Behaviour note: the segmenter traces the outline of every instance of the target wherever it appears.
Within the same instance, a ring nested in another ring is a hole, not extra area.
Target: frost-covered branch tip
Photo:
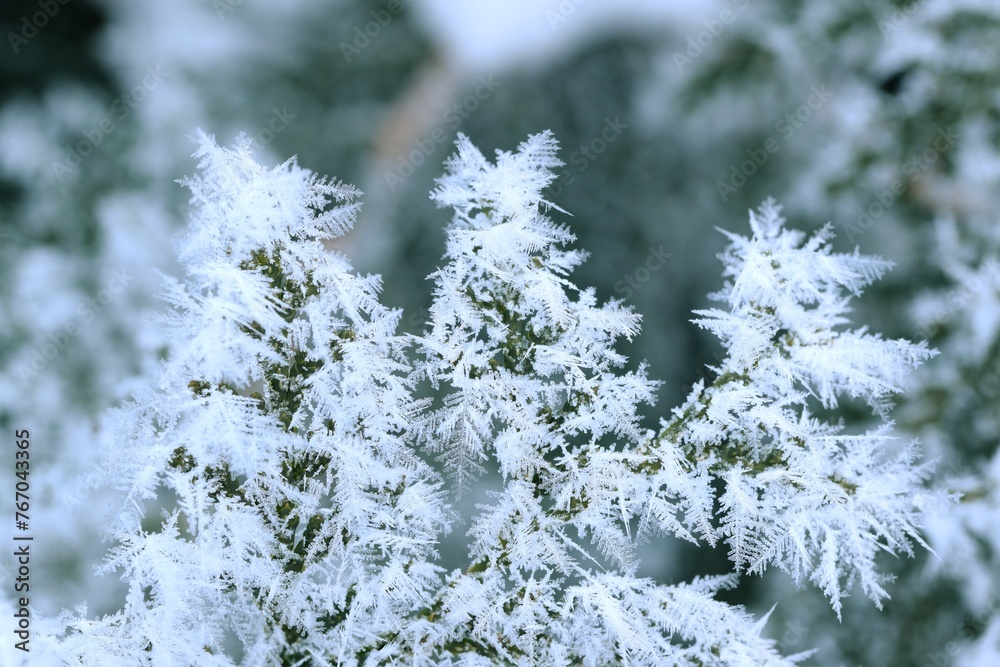
[[[927,512],[947,501],[940,495],[923,489],[929,469],[917,462],[916,446],[894,447],[886,418],[891,394],[901,391],[911,369],[934,354],[924,343],[885,339],[866,330],[846,328],[849,301],[891,266],[877,257],[832,252],[830,224],[812,236],[786,229],[778,207],[771,199],[750,215],[752,238],[724,232],[731,242],[723,255],[725,287],[712,297],[726,307],[699,311],[696,323],[715,334],[728,350],[725,359],[714,369],[718,377],[708,388],[700,383],[661,434],[661,439],[683,448],[691,465],[723,483],[719,535],[728,543],[734,564],[753,574],[773,564],[791,573],[797,581],[810,580],[824,590],[839,613],[841,598],[854,580],[877,604],[887,597],[874,557],[881,551],[912,554],[912,543],[924,544],[919,532]],[[864,400],[881,423],[867,433],[851,434],[829,416],[848,399]]]
[[[234,636],[242,643],[243,665],[350,664],[375,638],[397,632],[412,609],[428,602],[440,583],[434,545],[449,523],[436,478],[402,436],[416,407],[405,374],[404,339],[394,334],[399,315],[378,303],[378,278],[356,274],[343,256],[326,250],[321,242],[348,229],[354,218],[356,190],[315,176],[290,161],[268,170],[254,162],[246,140],[227,151],[203,134],[199,139],[200,175],[186,180],[196,211],[179,248],[188,276],[171,284],[172,354],[152,386],[110,416],[107,477],[125,493],[106,570],[120,570],[130,589],[123,610],[95,621],[71,614],[54,650],[63,664],[180,665],[233,665],[226,644]],[[151,530],[144,506],[162,506],[163,517]]]

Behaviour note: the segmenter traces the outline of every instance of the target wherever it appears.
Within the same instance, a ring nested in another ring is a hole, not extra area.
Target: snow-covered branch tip
[[[881,551],[912,554],[912,544],[925,545],[920,534],[927,512],[943,506],[949,499],[923,487],[930,469],[919,462],[915,442],[899,448],[889,435],[892,424],[887,417],[892,394],[902,391],[910,370],[936,353],[922,343],[885,339],[862,328],[847,328],[850,299],[884,274],[891,264],[877,257],[831,252],[832,227],[828,224],[812,236],[785,228],[779,207],[770,199],[750,215],[751,238],[725,232],[730,244],[721,256],[726,285],[711,297],[726,307],[698,311],[697,324],[715,334],[727,349],[725,359],[715,368],[716,379],[709,387],[700,382],[660,433],[660,440],[682,448],[692,467],[722,484],[719,536],[728,543],[735,566],[754,574],[773,564],[789,572],[798,581],[810,580],[826,592],[839,614],[846,589],[856,580],[877,604],[889,596],[882,585],[889,578],[876,570],[875,557]],[[848,399],[866,402],[878,423],[868,432],[848,434],[841,420],[830,421]]]

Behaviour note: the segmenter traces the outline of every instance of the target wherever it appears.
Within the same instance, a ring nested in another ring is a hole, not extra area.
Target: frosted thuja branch
[[[199,137],[200,174],[186,181],[197,209],[178,251],[187,271],[183,280],[167,279],[172,353],[153,385],[108,417],[107,477],[124,495],[105,569],[121,571],[131,587],[122,611],[91,620],[83,609],[64,615],[49,647],[67,664],[90,664],[113,651],[123,665],[234,665],[226,638],[240,642],[243,665],[661,665],[748,667],[794,665],[805,656],[782,657],[750,614],[715,597],[737,583],[737,574],[777,567],[824,590],[835,609],[855,581],[879,605],[888,595],[874,558],[879,552],[912,553],[926,514],[948,500],[922,487],[927,474],[914,446],[896,447],[890,438],[889,402],[911,368],[932,354],[926,347],[848,328],[848,302],[889,268],[881,259],[831,252],[829,226],[810,236],[785,229],[778,207],[769,201],[750,216],[751,236],[728,235],[719,308],[698,311],[696,323],[715,334],[727,349],[711,384],[700,383],[653,432],[640,427],[640,406],[653,405],[658,384],[615,347],[639,334],[640,317],[619,301],[599,303],[594,289],[577,287],[570,275],[587,255],[570,247],[576,237],[550,216],[561,212],[543,197],[560,164],[553,135],[543,132],[489,161],[461,134],[431,199],[451,212],[443,263],[433,275],[433,300],[426,332],[405,338],[396,332],[400,314],[379,303],[379,277],[361,275],[322,243],[349,230],[356,212],[354,188],[314,176],[291,161],[269,170],[254,162],[246,140],[230,150]],[[636,544],[659,534],[707,546],[726,545],[735,572],[669,586],[637,575]],[[468,565],[448,574],[437,563],[437,545],[456,517],[444,494],[446,480],[459,495],[494,464],[503,484],[468,520]],[[878,423],[871,431],[853,434],[832,417],[845,400],[865,401]],[[165,513],[151,531],[144,513],[158,502]],[[426,461],[437,455],[443,477]]]

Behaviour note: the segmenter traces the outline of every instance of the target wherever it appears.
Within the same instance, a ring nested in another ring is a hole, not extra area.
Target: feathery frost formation
[[[831,252],[828,243],[832,235],[829,224],[811,237],[783,229],[779,208],[770,200],[750,216],[752,239],[729,234],[730,245],[722,257],[728,282],[714,297],[729,308],[700,311],[697,323],[717,335],[729,351],[711,387],[696,386],[686,404],[676,412],[684,427],[668,427],[691,460],[721,482],[719,534],[729,546],[734,565],[754,574],[773,564],[789,572],[797,581],[810,580],[825,591],[839,615],[842,598],[854,580],[878,604],[888,596],[874,561],[879,551],[912,553],[912,543],[924,544],[918,533],[926,511],[941,506],[945,498],[919,487],[930,471],[919,463],[915,442],[895,453],[889,449],[889,422],[859,436],[845,433],[842,425],[822,418],[847,398],[864,400],[877,417],[885,418],[890,394],[901,391],[908,371],[933,354],[924,344],[884,340],[863,328],[842,330],[850,299],[883,274],[890,264],[877,258]]]
[[[200,176],[186,181],[198,210],[178,251],[188,270],[184,284],[171,282],[173,353],[155,386],[110,417],[109,475],[125,492],[124,509],[112,531],[117,544],[104,569],[121,569],[131,588],[123,611],[100,620],[75,620],[59,651],[68,664],[230,665],[222,643],[234,635],[243,646],[243,665],[325,664],[356,654],[358,647],[398,629],[412,607],[426,603],[440,573],[431,562],[438,533],[448,525],[437,481],[401,437],[415,407],[404,374],[403,339],[394,334],[399,315],[378,304],[379,279],[354,273],[343,256],[325,251],[322,241],[349,230],[356,211],[354,188],[315,177],[291,161],[267,171],[253,161],[245,138],[232,150],[219,149],[209,137],[199,137]],[[144,502],[170,495],[177,499],[151,530]]]
[[[456,212],[447,231],[446,265],[436,272],[429,333],[418,341],[417,376],[429,378],[444,404],[420,423],[421,441],[443,451],[445,463],[459,475],[474,473],[481,462],[495,456],[506,488],[472,520],[469,570],[449,578],[438,605],[443,618],[435,630],[450,638],[474,637],[485,656],[467,664],[631,664],[750,665],[785,664],[744,613],[711,599],[718,589],[735,583],[727,576],[670,588],[635,576],[631,499],[642,495],[649,480],[639,470],[635,451],[649,435],[637,428],[637,405],[652,402],[656,383],[647,380],[643,366],[634,372],[619,371],[627,360],[612,349],[616,339],[636,335],[640,318],[616,301],[599,307],[593,289],[579,290],[567,277],[585,254],[562,248],[575,237],[544,214],[551,207],[541,193],[554,178],[556,141],[547,133],[531,137],[514,153],[499,153],[494,166],[463,136],[432,198]],[[587,549],[589,541],[600,549],[596,557]]]
[[[62,617],[48,647],[67,664],[146,665],[671,665],[760,667],[796,664],[804,655],[783,657],[749,613],[714,598],[718,591],[736,586],[738,572],[760,572],[773,564],[824,589],[839,614],[841,598],[855,580],[877,604],[888,596],[874,561],[878,551],[911,553],[925,514],[945,500],[920,488],[926,473],[912,446],[892,452],[887,423],[866,434],[850,434],[826,417],[844,397],[863,399],[882,420],[908,370],[931,354],[925,347],[844,328],[848,300],[888,268],[880,259],[831,253],[828,227],[811,238],[786,230],[772,201],[751,216],[752,238],[729,235],[721,309],[700,311],[698,323],[719,336],[729,352],[710,387],[700,383],[655,433],[639,427],[639,406],[653,404],[658,384],[614,348],[639,332],[639,316],[618,301],[599,304],[594,290],[577,288],[569,276],[586,254],[566,247],[575,237],[552,219],[543,191],[555,178],[557,142],[544,132],[490,162],[462,135],[432,198],[453,211],[427,332],[407,338],[396,333],[399,315],[378,303],[379,278],[360,275],[322,243],[351,228],[358,191],[313,175],[290,161],[268,171],[254,161],[245,138],[229,151],[199,136],[200,176],[185,180],[198,210],[178,248],[188,276],[168,283],[173,350],[155,385],[109,416],[106,474],[124,494],[105,571],[120,570],[130,589],[121,612],[89,620],[83,607]],[[670,586],[636,575],[636,544],[657,534],[728,548],[735,572]],[[468,567],[446,574],[436,563],[436,546],[455,518],[443,492],[446,481],[460,491],[495,464],[504,487],[470,519]],[[442,479],[426,461],[436,453],[447,472]]]

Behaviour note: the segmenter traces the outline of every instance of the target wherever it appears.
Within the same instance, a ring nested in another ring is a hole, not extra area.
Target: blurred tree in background
[[[1000,358],[1000,194],[1000,8],[971,0],[814,4],[731,0],[665,9],[649,1],[477,3],[475,10],[444,0],[267,3],[262,0],[73,0],[64,5],[16,0],[0,9],[6,52],[0,63],[0,271],[5,289],[0,306],[0,421],[5,429],[30,427],[38,444],[34,483],[42,586],[32,604],[47,614],[87,597],[95,613],[115,606],[121,591],[89,571],[104,549],[98,542],[101,492],[81,477],[97,457],[95,430],[103,410],[125,398],[167,351],[156,325],[148,322],[162,285],[151,269],[175,273],[171,236],[184,224],[185,192],[172,181],[192,171],[190,136],[198,126],[226,141],[242,130],[253,138],[257,152],[279,160],[296,153],[302,166],[355,183],[367,193],[358,226],[343,248],[361,270],[384,274],[386,303],[406,308],[401,328],[416,333],[427,323],[428,283],[443,244],[442,216],[426,197],[458,130],[487,152],[548,128],[560,139],[565,167],[549,198],[572,214],[571,229],[594,255],[577,272],[579,283],[595,285],[600,298],[624,298],[645,318],[632,358],[650,360],[650,375],[664,379],[659,404],[676,405],[722,350],[688,321],[716,284],[716,260],[725,240],[714,228],[742,229],[746,209],[774,194],[797,227],[834,223],[839,249],[881,254],[898,267],[870,290],[857,317],[891,336],[926,338],[942,353],[923,368],[894,413],[901,436],[919,437],[928,455],[940,458],[938,483],[966,495],[955,511],[930,532],[937,554],[893,566],[900,575],[884,613],[859,598],[839,624],[817,591],[797,591],[780,575],[745,581],[731,597],[759,613],[780,601],[768,628],[788,652],[819,646],[813,665],[985,665],[1000,661],[1000,473],[998,403]],[[642,571],[672,582],[712,568],[702,553],[665,541],[647,548]],[[861,430],[868,424],[860,406],[848,427]]]

